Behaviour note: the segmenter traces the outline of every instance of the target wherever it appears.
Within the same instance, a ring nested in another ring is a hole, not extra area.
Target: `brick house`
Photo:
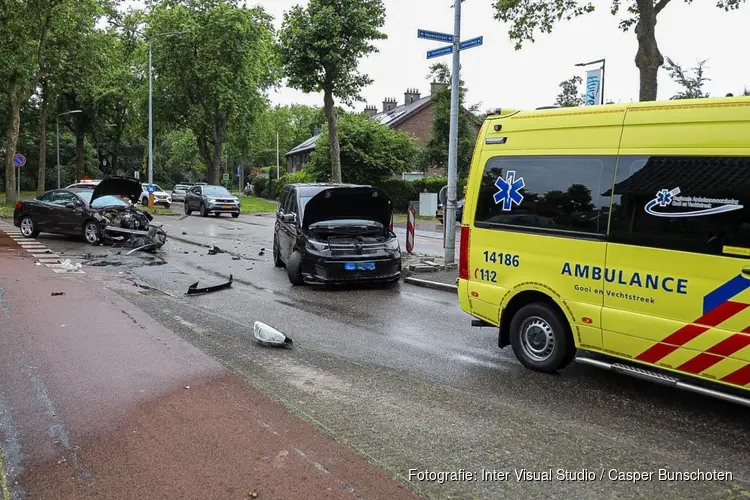
[[[435,112],[435,105],[432,98],[438,90],[447,85],[432,82],[430,95],[422,97],[418,89],[408,89],[404,94],[404,103],[399,105],[394,97],[384,99],[381,112],[374,106],[366,106],[365,111],[371,118],[391,128],[408,133],[415,137],[418,148],[422,147],[430,139]],[[315,149],[315,144],[320,134],[317,129],[313,136],[290,150],[286,153],[287,165],[287,172],[292,173],[303,169],[305,163],[309,162],[310,155]],[[418,172],[405,172],[393,177],[400,179],[412,179],[422,177],[422,171]],[[423,175],[445,175],[447,169],[441,168],[431,168]],[[482,124],[478,122],[475,126],[477,133]]]

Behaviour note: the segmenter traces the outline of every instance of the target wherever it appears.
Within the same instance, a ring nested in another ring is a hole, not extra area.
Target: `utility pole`
[[[455,260],[455,244],[457,197],[457,159],[458,129],[460,66],[461,8],[462,0],[454,0],[453,64],[452,73],[449,146],[448,177],[447,202],[444,217],[444,221],[446,230],[444,234],[445,264],[453,264]]]
[[[279,177],[280,171],[279,150],[279,134],[277,130],[276,137],[276,145],[277,173],[277,180]]]

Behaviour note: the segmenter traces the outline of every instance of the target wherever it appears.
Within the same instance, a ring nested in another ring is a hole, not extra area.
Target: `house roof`
[[[432,96],[427,96],[408,104],[399,106],[387,112],[382,112],[372,116],[371,119],[379,122],[382,124],[392,128],[401,123],[418,112],[429,104]],[[315,145],[317,140],[321,134],[317,134],[288,151],[285,156],[288,157],[293,155],[311,152],[315,150]]]

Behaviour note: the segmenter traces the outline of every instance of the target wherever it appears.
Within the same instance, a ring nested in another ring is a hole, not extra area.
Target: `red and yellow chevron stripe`
[[[636,359],[645,363],[655,364],[693,340],[750,307],[750,305],[729,300],[750,287],[750,280],[739,275],[704,297],[704,314],[691,323],[684,326],[639,354]],[[676,370],[695,375],[699,375],[706,370],[750,345],[750,326],[739,332],[735,333],[681,364]],[[744,387],[750,384],[750,363],[745,363],[742,367],[722,377],[720,381]]]

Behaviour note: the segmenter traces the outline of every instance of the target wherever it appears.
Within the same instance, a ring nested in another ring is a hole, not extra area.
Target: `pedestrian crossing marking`
[[[20,246],[25,251],[37,260],[39,264],[43,265],[50,269],[56,273],[85,274],[85,272],[80,270],[74,271],[65,269],[60,261],[60,256],[54,253],[43,244],[32,238],[27,238],[19,231],[12,226],[3,221],[0,221],[0,231],[6,234]]]

